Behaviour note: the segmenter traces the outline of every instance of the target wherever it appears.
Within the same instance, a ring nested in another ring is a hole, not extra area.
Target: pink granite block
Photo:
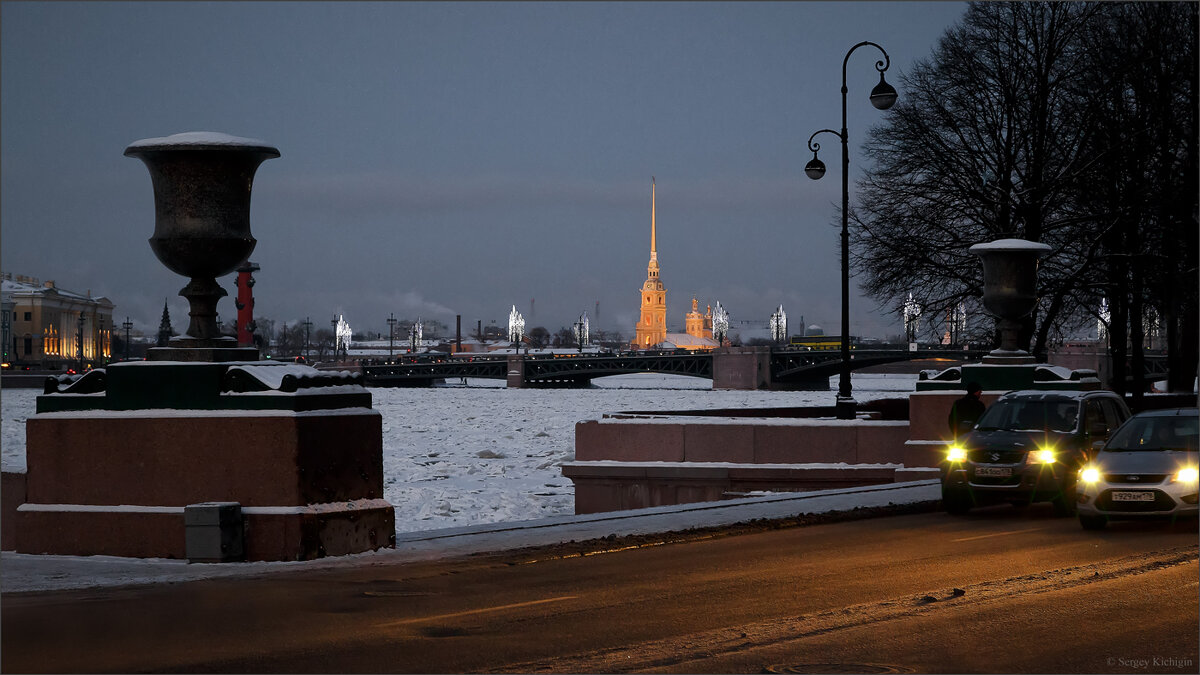
[[[684,461],[684,424],[636,424],[608,423],[592,420],[577,423],[575,437],[575,458],[579,461],[611,460],[616,461]]]
[[[749,463],[754,461],[754,427],[747,424],[692,424],[684,426],[684,460],[691,462],[722,462]]]
[[[845,426],[798,425],[759,425],[754,428],[755,445],[754,463],[823,463],[838,462],[855,463],[855,434],[847,432]]]
[[[98,507],[83,511],[60,510],[72,508],[52,505],[27,505],[18,509],[16,520],[16,550],[22,553],[78,556],[103,555],[129,557],[182,559],[186,557],[185,527],[182,507],[135,511]]]
[[[15,536],[17,508],[26,501],[26,474],[22,472],[3,472],[0,484],[0,498],[2,502],[0,509],[0,550],[15,550],[16,542]]]
[[[222,415],[217,411],[210,415],[34,416],[27,421],[28,501],[42,504],[145,505],[181,506],[208,501],[234,501],[246,506],[279,506],[382,497],[381,417],[377,411],[366,410],[359,414]]]
[[[877,422],[875,423],[861,423],[855,426],[854,431],[856,435],[856,462],[860,464],[903,463],[905,452],[905,444],[909,435],[909,424],[901,422]]]

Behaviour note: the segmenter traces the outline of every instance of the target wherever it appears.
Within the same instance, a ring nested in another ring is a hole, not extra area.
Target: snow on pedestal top
[[[1020,251],[1048,253],[1053,249],[1047,244],[1021,239],[1009,238],[1011,239],[1003,239],[990,242],[977,244],[972,246],[967,250],[971,253],[976,254],[986,252],[1009,251]]]
[[[246,148],[267,150],[278,154],[278,149],[261,140],[234,136],[220,132],[192,131],[161,137],[141,139],[130,144],[125,150],[144,149],[164,150],[178,148],[188,148],[197,149],[209,147],[222,148]]]

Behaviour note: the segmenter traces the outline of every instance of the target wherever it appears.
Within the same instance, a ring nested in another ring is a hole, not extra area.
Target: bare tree
[[[289,326],[286,322],[282,322],[276,332],[275,337],[275,354],[284,357],[291,357],[302,353],[304,345],[304,326],[299,323],[294,323]]]
[[[1054,251],[1042,267],[1039,284],[1044,301],[1023,326],[1022,339],[1040,353],[1052,326],[1081,323],[1084,319],[1070,292],[1095,258],[1099,241],[1068,197],[1087,164],[1082,152],[1088,134],[1079,92],[1068,85],[1088,64],[1077,57],[1081,31],[1098,11],[1092,3],[972,3],[961,23],[947,31],[930,59],[919,63],[902,80],[902,96],[885,123],[871,130],[864,151],[874,160],[858,185],[859,205],[853,213],[852,255],[865,291],[897,312],[910,291],[927,316],[944,315],[963,302],[971,315],[978,315],[983,277],[978,259],[967,252],[970,245],[1002,238],[1021,238],[1049,244]]]
[[[1111,311],[1107,323],[1116,389],[1124,391],[1128,374],[1135,400],[1143,392],[1144,352],[1150,315],[1162,320],[1172,391],[1191,391],[1196,374],[1200,339],[1197,306],[1200,301],[1198,285],[1197,166],[1197,7],[1195,3],[1115,3],[1108,6],[1089,34],[1085,49],[1092,62],[1111,64],[1080,84],[1093,95],[1097,132],[1092,147],[1092,170],[1078,188],[1078,199],[1097,205],[1098,225],[1103,232],[1101,265],[1081,293],[1097,308],[1103,298]]]
[[[962,301],[978,317],[981,278],[979,262],[966,251],[973,244],[1011,236],[1047,243],[1053,250],[1040,269],[1038,309],[1027,319],[1021,336],[1039,353],[1053,340],[1106,317],[1117,389],[1125,388],[1126,373],[1132,373],[1134,395],[1140,392],[1148,317],[1161,322],[1168,353],[1171,390],[1191,390],[1200,358],[1197,197],[1197,7],[1195,3],[972,3],[960,24],[947,31],[933,55],[902,79],[902,96],[885,124],[871,130],[865,149],[874,162],[863,175],[853,218],[852,251],[864,290],[899,314],[910,291],[926,316],[939,316]],[[1102,298],[1111,314],[1099,312]]]
[[[544,347],[550,343],[550,333],[544,326],[538,326],[530,329],[528,336],[536,348]]]
[[[327,355],[332,355],[334,348],[334,334],[332,330],[328,328],[321,328],[311,333],[309,346],[310,350],[316,353],[316,361],[323,361]]]

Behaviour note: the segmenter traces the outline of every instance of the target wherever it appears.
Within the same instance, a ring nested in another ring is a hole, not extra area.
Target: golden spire
[[[650,258],[651,262],[657,262],[656,241],[656,236],[655,213],[656,209],[655,200],[655,180],[652,175],[652,222],[651,245],[651,253]]]

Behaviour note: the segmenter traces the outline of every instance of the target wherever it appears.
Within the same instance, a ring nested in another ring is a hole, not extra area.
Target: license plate
[[[1136,491],[1115,491],[1111,493],[1112,501],[1127,502],[1153,502],[1155,498],[1154,492]]]
[[[1011,477],[1012,473],[1012,467],[977,467],[975,471],[975,476],[988,477]]]

